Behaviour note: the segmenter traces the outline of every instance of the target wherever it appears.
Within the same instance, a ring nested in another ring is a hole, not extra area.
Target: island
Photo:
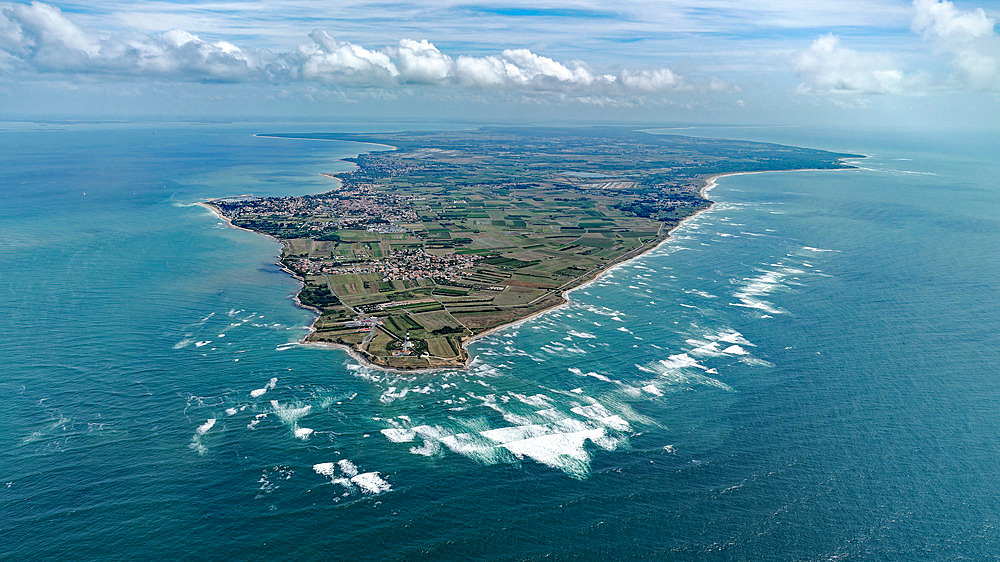
[[[851,167],[843,161],[856,155],[762,143],[660,134],[619,127],[497,128],[442,132],[273,134],[267,137],[349,141],[374,144],[371,150],[349,159],[357,168],[345,173],[326,174],[335,184],[329,192],[293,197],[234,196],[204,203],[233,226],[272,236],[282,243],[280,265],[303,283],[297,301],[318,313],[304,342],[346,347],[367,363],[382,368],[408,370],[464,367],[468,362],[467,343],[478,337],[566,302],[565,292],[592,279],[611,266],[655,248],[681,221],[710,206],[704,189],[714,177],[731,173]]]

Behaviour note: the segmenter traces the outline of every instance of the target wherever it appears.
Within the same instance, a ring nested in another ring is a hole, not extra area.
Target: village
[[[307,258],[301,258],[291,263],[295,269],[304,273],[317,275],[370,274],[380,274],[382,281],[431,279],[457,281],[462,279],[468,269],[483,257],[477,255],[465,254],[453,254],[437,255],[429,253],[421,248],[394,250],[386,257],[345,264]]]

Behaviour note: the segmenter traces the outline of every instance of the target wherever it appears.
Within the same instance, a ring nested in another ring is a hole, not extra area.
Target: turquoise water
[[[266,238],[226,227],[194,201],[220,195],[317,193],[329,184],[316,173],[343,170],[361,144],[254,138],[252,132],[298,131],[290,125],[188,125],[22,126],[0,132],[0,366],[0,437],[0,558],[357,558],[709,557],[714,558],[996,558],[1000,496],[1000,390],[997,305],[1000,294],[1000,172],[991,151],[996,139],[958,135],[871,135],[790,129],[690,129],[689,134],[774,141],[872,155],[856,170],[724,177],[710,196],[719,203],[678,230],[672,241],[573,293],[570,305],[476,343],[470,371],[401,376],[365,369],[341,352],[295,346],[312,317],[290,301],[297,284],[272,265],[279,245]]]

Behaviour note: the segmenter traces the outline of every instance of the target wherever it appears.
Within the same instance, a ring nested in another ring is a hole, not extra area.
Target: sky
[[[438,0],[417,3],[371,0],[247,0],[109,0],[53,2],[0,2],[0,119],[305,119],[445,119],[513,122],[606,121],[673,123],[774,124],[995,127],[1000,122],[1000,41],[996,26],[1000,2],[981,0],[798,0],[603,1],[589,0],[520,1]]]

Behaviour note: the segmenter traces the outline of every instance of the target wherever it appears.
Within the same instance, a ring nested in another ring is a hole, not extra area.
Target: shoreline
[[[467,350],[468,346],[481,339],[507,328],[519,326],[528,321],[557,310],[571,303],[569,296],[572,292],[588,287],[610,272],[650,253],[669,241],[673,232],[689,221],[714,207],[715,202],[710,202],[709,206],[699,210],[680,221],[666,232],[663,239],[654,245],[631,256],[612,263],[597,272],[580,284],[561,291],[559,295],[562,301],[516,321],[491,328],[470,337],[462,343],[462,347]],[[852,169],[844,166],[844,168],[803,168],[780,170],[768,170],[733,172],[728,172],[710,175],[703,178],[704,184],[699,190],[699,195],[707,200],[706,194],[716,187],[718,178],[730,176],[785,172],[822,171],[836,171]],[[446,368],[434,368],[406,371],[402,372],[438,371]],[[465,365],[459,369],[467,369],[473,358],[470,355]],[[845,158],[840,161],[851,158]]]
[[[462,365],[408,369],[402,369],[375,364],[351,346],[332,342],[308,341],[309,337],[317,331],[315,325],[323,311],[302,303],[298,297],[305,282],[280,262],[281,252],[275,265],[302,284],[293,297],[296,306],[311,311],[315,314],[306,334],[296,344],[301,346],[344,350],[363,367],[400,374],[424,374],[452,370],[464,371],[468,369],[476,359],[468,350],[469,346],[504,329],[519,327],[529,321],[559,309],[570,304],[570,293],[590,286],[606,274],[659,248],[670,240],[673,232],[689,221],[714,207],[715,202],[710,201],[708,206],[682,219],[665,233],[662,239],[645,249],[640,248],[633,256],[625,255],[592,274],[579,284],[560,291],[558,295],[560,301],[520,319],[493,327],[462,340],[461,347],[467,357]],[[847,166],[839,168],[806,168],[729,172],[707,175],[699,180],[705,183],[698,190],[699,195],[707,200],[706,195],[717,186],[720,178],[730,176],[785,172],[822,171],[837,171],[853,169],[857,166]],[[207,209],[231,227],[273,239],[284,247],[284,243],[274,236],[235,225],[216,207],[207,202],[198,202],[194,204]],[[837,159],[841,161],[869,158],[866,154],[859,157],[848,157]],[[262,138],[295,138],[291,137],[276,137],[254,134]],[[387,146],[391,150],[396,150],[396,146],[371,144],[377,146]],[[321,174],[331,179],[336,179],[327,174]],[[300,140],[327,140],[329,139],[304,139]]]

